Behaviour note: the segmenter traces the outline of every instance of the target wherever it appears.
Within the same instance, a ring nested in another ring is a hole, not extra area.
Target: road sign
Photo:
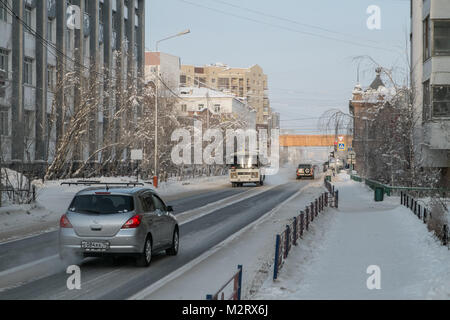
[[[143,160],[143,150],[141,149],[135,149],[131,150],[131,160]]]
[[[345,151],[346,150],[345,147],[345,143],[339,143],[338,146],[338,150],[341,151]]]

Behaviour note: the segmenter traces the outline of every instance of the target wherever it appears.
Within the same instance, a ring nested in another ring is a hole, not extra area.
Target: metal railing
[[[425,206],[425,204],[421,205],[420,200],[415,199],[406,193],[401,192],[400,201],[401,204],[411,210],[418,218],[418,219],[422,220],[425,224],[429,222],[432,218],[431,210]],[[447,224],[443,224],[441,232],[435,232],[436,236],[441,240],[443,245],[446,246],[449,244],[449,229]]]
[[[238,270],[220,289],[214,294],[207,294],[206,296],[206,300],[241,300],[242,278],[242,265],[238,265]],[[225,298],[225,290],[228,286],[228,285],[233,282],[233,289],[232,293],[229,297]]]
[[[445,197],[450,193],[450,189],[446,188],[440,188],[418,187],[391,186],[374,180],[360,177],[356,175],[351,175],[351,179],[358,182],[363,182],[373,190],[377,187],[382,188],[384,193],[389,196],[407,191],[416,193],[419,198],[421,195],[438,194],[443,197]]]
[[[292,222],[287,225],[282,233],[276,235],[275,250],[273,279],[277,280],[279,272],[288,256],[293,244],[296,247],[298,244],[298,240],[302,238],[305,232],[309,230],[310,225],[319,214],[325,211],[325,208],[330,207],[338,208],[338,192],[330,182],[325,179],[325,185],[328,191],[328,192],[323,193],[309,205],[297,216],[292,219]]]

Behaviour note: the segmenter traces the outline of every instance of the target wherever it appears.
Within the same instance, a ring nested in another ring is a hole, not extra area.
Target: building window
[[[181,75],[180,78],[180,84],[181,86],[185,86],[186,84],[186,75]]]
[[[24,22],[26,25],[27,26],[32,27],[32,9],[28,7],[25,7],[24,14]],[[25,31],[27,30],[25,27]]]
[[[430,82],[429,80],[423,83],[423,108],[422,121],[424,122],[430,120],[431,116],[431,101],[430,86]]]
[[[202,111],[204,108],[204,104],[198,104],[198,111]]]
[[[24,84],[33,85],[33,60],[29,58],[25,58],[24,61],[24,77],[23,82]]]
[[[24,116],[25,132],[25,137],[29,138],[33,138],[34,134],[34,125],[35,115],[33,111],[25,111]]]
[[[70,50],[72,49],[71,46],[71,34],[70,30],[66,29],[66,50]]]
[[[194,73],[201,74],[205,73],[204,72],[204,68],[200,67],[195,67],[194,69]]]
[[[6,72],[6,77],[8,77],[9,66],[8,61],[9,63],[9,51],[0,48],[0,69]]]
[[[434,85],[433,88],[433,107],[432,114],[433,118],[442,118],[440,117],[449,118],[450,116],[450,85]]]
[[[423,49],[424,61],[430,58],[431,56],[431,30],[430,19],[428,16],[423,22]]]
[[[215,113],[220,113],[221,108],[220,104],[216,104],[215,103],[214,108]]]
[[[0,2],[0,20],[7,22],[7,13],[6,6],[1,0]]]
[[[434,23],[434,32],[433,36],[434,46],[434,55],[439,56],[450,56],[450,20],[436,20],[432,23]]]
[[[183,112],[187,112],[187,105],[186,104],[182,104],[181,107],[181,111]]]
[[[229,87],[229,78],[219,78],[218,81],[218,85],[219,89],[228,89]]]
[[[55,71],[54,73],[55,67],[52,66],[50,64],[47,68],[47,76],[48,90],[49,90],[53,91],[54,89],[55,82],[53,81],[55,80],[54,77]]]
[[[0,135],[4,136],[8,136],[9,134],[9,112],[6,110],[0,110]]]
[[[48,20],[47,25],[47,40],[49,41],[53,41],[53,36],[52,21],[50,20]]]

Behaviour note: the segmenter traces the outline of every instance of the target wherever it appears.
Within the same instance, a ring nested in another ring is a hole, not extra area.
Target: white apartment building
[[[244,120],[247,124],[247,129],[256,129],[256,111],[247,104],[245,100],[237,98],[233,95],[206,88],[190,87],[182,87],[179,91],[178,111],[181,116],[185,116],[199,114],[208,110],[213,115],[234,115],[238,118]]]

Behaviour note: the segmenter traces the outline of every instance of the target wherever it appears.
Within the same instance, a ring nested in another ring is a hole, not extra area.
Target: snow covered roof
[[[179,89],[179,94],[181,97],[202,98],[206,98],[207,96],[211,98],[235,98],[235,96],[234,95],[215,90],[209,89],[209,88],[187,87],[183,87]]]

